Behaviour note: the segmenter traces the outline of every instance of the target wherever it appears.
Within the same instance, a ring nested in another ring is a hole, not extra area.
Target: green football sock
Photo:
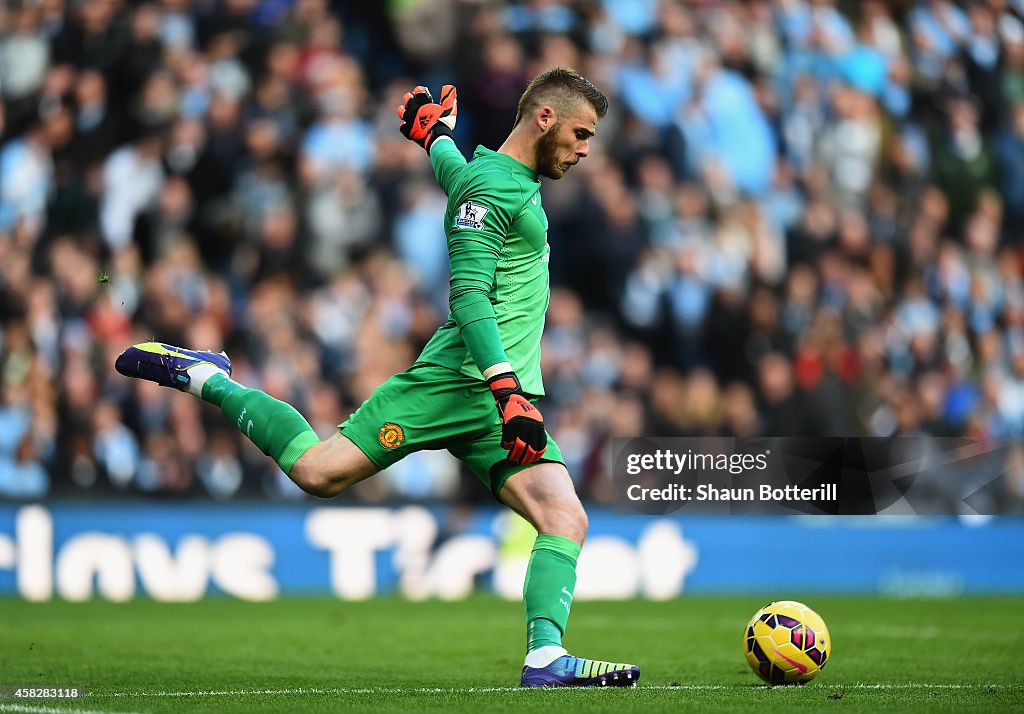
[[[202,388],[202,399],[220,407],[223,413],[264,453],[274,459],[283,471],[288,475],[299,457],[320,440],[310,425],[293,407],[258,390],[244,387],[223,374],[217,374],[208,378]]]
[[[524,605],[527,623],[527,653],[545,646],[561,646],[561,640],[566,628],[576,581],[576,565],[582,546],[564,537],[546,534],[537,535],[528,566],[524,586]]]

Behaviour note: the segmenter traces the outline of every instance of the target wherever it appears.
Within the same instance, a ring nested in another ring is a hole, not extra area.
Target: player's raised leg
[[[522,686],[634,686],[639,679],[640,671],[636,665],[586,659],[568,654],[562,644],[576,585],[576,565],[587,530],[587,517],[564,465],[557,463],[539,463],[510,476],[498,495],[502,501],[529,521],[539,532],[531,555],[524,584],[524,605],[527,622],[527,653],[521,681]]]
[[[290,478],[306,492],[321,497],[336,496],[353,484],[375,473],[377,469],[365,454],[340,433],[322,441],[301,414],[290,405],[255,389],[245,387],[230,378],[231,364],[226,354],[188,349],[156,342],[132,345],[116,358],[115,369],[125,376],[144,379],[187,392],[215,405],[262,451],[273,459]]]

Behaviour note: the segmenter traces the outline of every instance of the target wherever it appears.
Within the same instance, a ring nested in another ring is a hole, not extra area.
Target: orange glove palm
[[[429,152],[431,144],[440,136],[452,137],[457,119],[457,93],[454,85],[444,85],[440,103],[435,103],[428,89],[422,86],[418,86],[403,96],[403,104],[397,107],[397,113],[402,122],[400,130],[404,136],[420,145]]]
[[[509,450],[508,459],[514,463],[524,465],[534,463],[540,460],[546,450],[547,438],[542,414],[535,406],[531,404],[522,391],[518,378],[512,371],[492,376],[487,382],[494,396],[499,413],[503,423],[501,447]]]

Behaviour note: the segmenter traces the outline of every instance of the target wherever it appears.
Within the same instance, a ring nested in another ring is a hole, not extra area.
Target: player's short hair
[[[530,115],[545,104],[553,106],[559,114],[566,113],[577,101],[586,100],[594,109],[599,119],[606,114],[608,107],[608,98],[588,80],[576,71],[566,67],[556,67],[541,74],[531,81],[519,100],[514,126],[519,124],[523,118]]]

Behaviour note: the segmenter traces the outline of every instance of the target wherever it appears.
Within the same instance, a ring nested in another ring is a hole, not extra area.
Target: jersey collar
[[[474,158],[485,157],[498,161],[515,173],[523,175],[527,177],[532,181],[538,181],[538,174],[536,170],[530,168],[508,155],[487,148],[478,144],[474,153]]]

